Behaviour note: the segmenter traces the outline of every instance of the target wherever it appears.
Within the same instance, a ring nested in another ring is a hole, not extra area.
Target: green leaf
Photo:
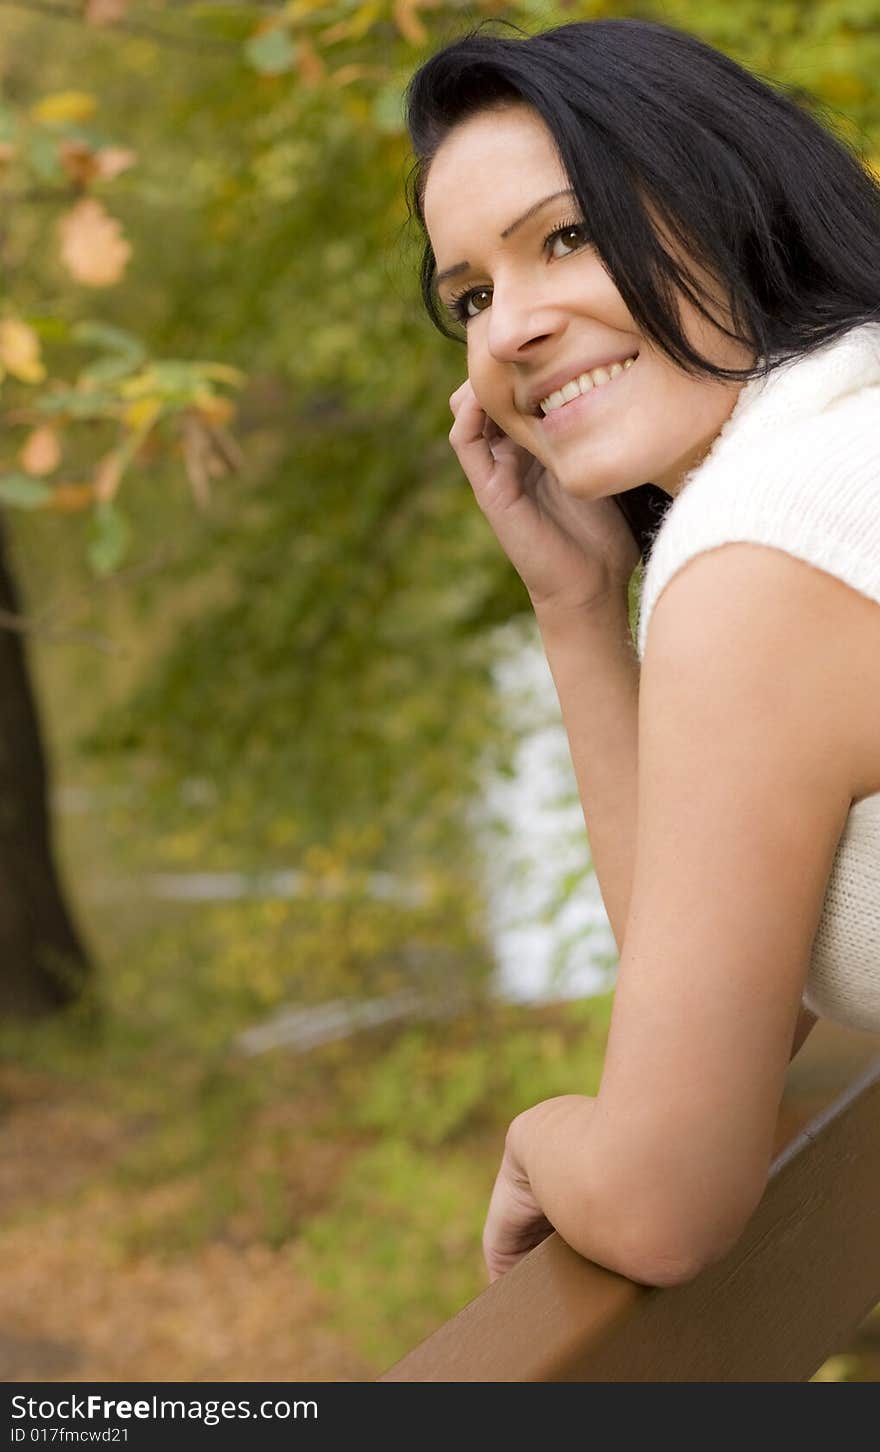
[[[0,142],[13,142],[16,138],[18,130],[18,123],[15,114],[10,110],[0,104]]]
[[[27,156],[29,163],[37,178],[46,182],[55,182],[63,179],[64,173],[58,157],[56,140],[41,132],[32,132],[27,141]]]
[[[271,75],[280,74],[290,70],[297,57],[297,49],[286,29],[276,27],[251,38],[244,47],[244,54],[252,67],[262,74]]]
[[[143,355],[118,355],[98,361],[82,372],[81,378],[91,383],[107,383],[126,376],[135,371],[141,364],[143,360]]]
[[[98,506],[94,514],[87,553],[90,562],[96,573],[103,575],[109,574],[119,565],[127,550],[131,535],[130,524],[113,503],[106,503]]]
[[[141,341],[134,335],[122,329],[98,320],[84,320],[75,324],[71,330],[71,335],[74,341],[86,346],[93,346],[112,352],[135,356],[141,361],[146,355],[146,351]]]
[[[71,336],[71,329],[67,320],[57,316],[49,315],[35,315],[31,314],[28,318],[28,323],[43,341],[68,342]]]
[[[394,82],[382,86],[377,92],[373,102],[373,118],[379,130],[384,133],[402,133],[405,128],[404,103],[404,83]]]
[[[33,403],[42,415],[51,417],[56,415],[67,414],[72,418],[81,419],[104,418],[113,414],[118,407],[118,401],[109,393],[77,391],[73,390],[60,390],[39,396]]]
[[[46,483],[19,472],[13,472],[0,476],[0,502],[22,508],[40,508],[51,498],[52,490]]]
[[[97,320],[85,320],[76,324],[71,331],[75,341],[83,345],[97,347],[112,355],[96,362],[82,372],[81,378],[90,383],[108,383],[124,377],[137,370],[145,361],[147,356],[146,349],[138,338],[124,330]]]
[[[154,362],[149,369],[159,388],[171,392],[186,391],[194,385],[194,365],[189,362],[174,360]]]

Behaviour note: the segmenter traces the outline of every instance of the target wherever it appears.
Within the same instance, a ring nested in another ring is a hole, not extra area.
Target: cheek
[[[493,369],[491,360],[487,360],[484,352],[475,347],[468,350],[468,376],[479,405],[493,418],[499,412],[510,411],[509,384],[505,390],[504,382],[497,376],[497,369]]]

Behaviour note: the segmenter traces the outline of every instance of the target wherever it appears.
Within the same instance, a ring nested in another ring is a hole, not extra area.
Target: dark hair
[[[880,317],[880,186],[857,153],[795,99],[821,110],[814,96],[759,78],[693,34],[635,18],[572,22],[531,36],[504,21],[516,36],[488,34],[483,24],[440,50],[414,73],[405,96],[407,125],[416,161],[405,182],[409,209],[426,237],[419,278],[422,298],[432,322],[445,336],[460,340],[435,293],[436,264],[424,222],[423,198],[429,167],[441,143],[457,124],[480,111],[517,102],[531,104],[551,132],[598,252],[634,319],[649,338],[688,374],[746,381],[837,338],[852,327]],[[723,325],[704,305],[712,299],[688,266],[665,251],[645,206],[647,202],[674,243],[723,285],[733,328],[721,330],[750,348],[757,360],[751,369],[720,368],[694,351],[681,330],[676,289],[719,328]],[[650,482],[615,497],[645,557],[670,497]]]

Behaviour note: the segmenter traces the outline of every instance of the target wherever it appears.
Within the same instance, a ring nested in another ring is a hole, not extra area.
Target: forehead
[[[426,225],[436,252],[444,237],[458,231],[461,221],[484,215],[500,228],[539,197],[570,184],[551,133],[539,115],[526,104],[509,104],[501,108],[483,111],[458,124],[442,142],[430,166],[424,191],[423,206]]]

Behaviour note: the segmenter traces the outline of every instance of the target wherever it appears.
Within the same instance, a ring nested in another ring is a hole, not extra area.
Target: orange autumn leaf
[[[416,13],[417,5],[417,0],[396,0],[393,9],[394,20],[397,27],[402,36],[414,45],[423,45],[428,38],[428,32]]]
[[[109,503],[115,497],[122,477],[123,467],[123,461],[119,451],[113,450],[100,460],[95,471],[92,487],[92,491],[95,499],[102,503]]]
[[[129,0],[84,0],[83,9],[83,18],[87,24],[98,27],[105,25],[111,25],[124,17],[128,7]]]
[[[351,63],[343,66],[330,74],[329,79],[329,85],[336,87],[341,87],[347,85],[356,80],[372,78],[385,78],[386,74],[385,70],[375,66],[357,63]]]
[[[130,149],[119,147],[102,147],[95,154],[99,177],[109,181],[136,163],[137,154]]]
[[[60,440],[55,430],[47,424],[32,430],[19,453],[19,460],[25,473],[34,477],[40,477],[52,473],[59,465],[62,455]]]
[[[52,492],[52,498],[46,503],[46,508],[56,512],[64,513],[81,511],[91,506],[94,496],[92,483],[69,483],[55,486]]]
[[[313,89],[321,83],[326,73],[326,64],[307,37],[303,36],[298,39],[297,46],[297,70],[305,86]]]
[[[132,246],[122,237],[120,223],[109,214],[97,199],[84,198],[62,217],[59,224],[62,260],[75,281],[87,286],[98,287],[111,286],[119,281],[131,256]]]
[[[65,172],[75,182],[84,185],[91,181],[99,173],[95,153],[87,143],[79,140],[63,139],[58,144],[58,157]]]
[[[217,425],[228,423],[235,416],[236,408],[234,401],[222,396],[204,393],[199,393],[194,401],[196,409],[199,415],[208,422]]]
[[[135,163],[136,155],[133,151],[118,147],[106,147],[95,150],[85,140],[65,138],[59,142],[58,153],[62,166],[71,179],[81,185],[86,185],[96,178],[111,180]]]

